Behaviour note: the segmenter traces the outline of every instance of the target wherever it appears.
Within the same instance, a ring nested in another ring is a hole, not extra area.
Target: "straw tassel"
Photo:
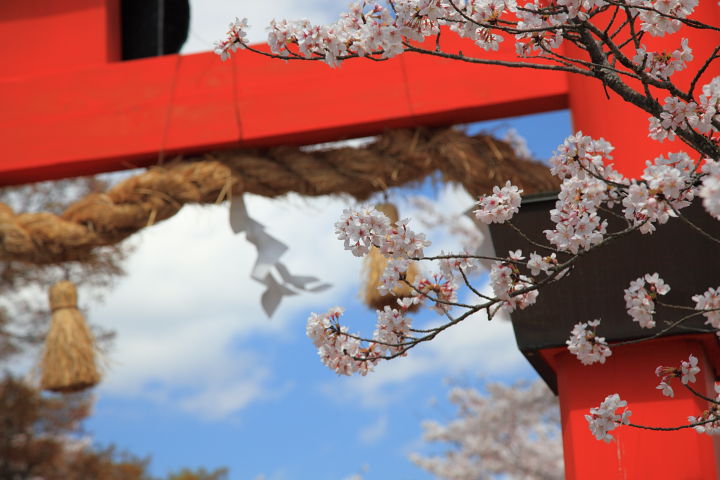
[[[88,327],[83,316],[77,307],[77,292],[74,284],[68,281],[61,281],[50,287],[49,298],[52,317],[50,329],[45,342],[45,346],[41,363],[41,387],[45,390],[64,393],[81,391],[95,386],[101,380],[96,364],[96,350],[93,336]]]
[[[362,294],[364,303],[370,308],[382,310],[386,306],[393,308],[398,308],[397,299],[412,296],[413,290],[408,286],[404,284],[397,287],[393,290],[393,295],[389,294],[381,295],[378,289],[380,283],[380,279],[387,265],[387,259],[381,254],[377,248],[372,247],[365,260],[364,269],[365,282]],[[385,214],[393,224],[399,220],[397,208],[392,203],[383,203],[375,206],[377,210]],[[419,272],[415,262],[411,262],[406,273],[406,281],[412,283]],[[409,310],[413,311],[417,309],[418,305],[412,305]]]

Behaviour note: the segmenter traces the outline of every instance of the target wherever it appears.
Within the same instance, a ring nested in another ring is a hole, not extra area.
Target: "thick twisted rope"
[[[390,130],[365,147],[308,151],[293,147],[281,147],[262,150],[223,151],[154,168],[121,182],[105,193],[90,195],[69,206],[61,216],[48,213],[15,213],[6,205],[0,203],[0,260],[17,260],[37,264],[49,264],[90,259],[94,248],[117,243],[141,229],[174,215],[186,203],[218,203],[242,191],[274,198],[291,192],[309,196],[348,194],[360,200],[366,199],[373,193],[421,179],[438,170],[446,180],[461,183],[472,196],[490,192],[493,186],[509,180],[529,193],[556,190],[559,184],[542,163],[518,159],[508,144],[484,135],[470,137],[451,129],[435,130]]]

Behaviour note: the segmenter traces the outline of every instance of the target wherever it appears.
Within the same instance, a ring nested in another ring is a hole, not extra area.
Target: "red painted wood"
[[[363,61],[346,62],[337,70],[317,62],[282,62],[241,51],[233,60],[223,63],[212,53],[183,56],[176,55],[68,69],[43,75],[13,75],[0,78],[0,138],[6,153],[0,161],[0,186],[102,172],[156,163],[161,151],[165,156],[239,146],[267,146],[285,144],[308,144],[375,134],[389,128],[454,124],[567,107],[567,80],[560,72],[538,72],[535,83],[524,83],[508,69],[409,55],[383,62]],[[470,45],[449,36],[447,48],[472,53]]]
[[[688,429],[675,432],[655,432],[623,426],[611,432],[616,440],[609,443],[595,440],[584,417],[592,407],[599,406],[608,394],[618,393],[633,413],[630,418],[633,423],[657,426],[676,426],[686,424],[688,415],[698,416],[706,407],[708,403],[693,396],[675,379],[672,384],[675,392],[675,398],[664,397],[655,387],[660,382],[654,371],[657,366],[676,366],[693,354],[698,358],[701,369],[695,388],[705,394],[713,392],[714,374],[713,363],[718,359],[717,345],[709,352],[701,341],[680,337],[674,337],[614,348],[612,356],[602,365],[584,366],[564,349],[556,350],[552,356],[558,380],[566,474],[567,480],[622,479],[696,480],[710,480],[719,478],[720,438],[700,434]]]
[[[119,0],[33,0],[29,1],[0,1],[0,57],[3,61],[1,77],[20,78],[31,75],[45,75],[49,72],[91,65],[100,65],[120,59],[120,43]]]

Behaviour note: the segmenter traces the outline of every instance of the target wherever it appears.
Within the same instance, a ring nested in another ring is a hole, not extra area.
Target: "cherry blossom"
[[[544,257],[535,252],[531,252],[527,264],[528,269],[531,271],[531,275],[535,276],[539,275],[541,271],[547,274],[558,264],[558,261],[555,253]]]
[[[372,207],[366,207],[359,210],[344,209],[341,219],[335,224],[335,232],[338,239],[343,241],[346,250],[350,250],[356,256],[363,256],[367,254],[372,246],[376,246],[384,256],[396,258],[402,258],[423,257],[423,249],[431,244],[423,234],[417,234],[408,228],[408,219],[399,220],[393,227],[386,215]]]
[[[482,25],[495,23],[505,12],[517,12],[517,6],[514,0],[470,0],[454,2],[460,12],[452,10],[446,12],[445,18],[454,20],[450,25],[450,29],[462,37],[471,39],[481,48],[487,51],[498,50],[500,42],[504,41],[503,36]]]
[[[671,17],[685,18],[692,13],[694,9],[698,4],[698,0],[666,0],[660,1],[644,0],[634,1],[626,2],[631,5],[636,5],[646,7],[646,9],[631,9],[632,13],[637,13],[641,21],[641,29],[656,37],[674,33],[678,31],[682,25],[679,20]]]
[[[339,325],[339,319],[344,310],[338,306],[323,314],[312,313],[307,321],[306,332],[318,349],[318,354],[324,364],[339,374],[348,375],[358,372],[364,375],[369,372],[373,364],[371,351],[360,351],[360,341],[347,335],[348,331],[347,327]],[[371,360],[359,361],[354,358],[363,354]]]
[[[607,222],[596,211],[597,207],[601,201],[607,198],[605,183],[592,178],[583,178],[571,177],[564,180],[554,209],[550,210],[550,218],[557,226],[553,229],[544,231],[547,239],[560,250],[567,251],[574,254],[584,250],[588,250],[602,241],[606,232]]]
[[[710,310],[702,314],[708,319],[705,323],[710,325],[717,330],[717,333],[720,337],[720,287],[716,288],[718,289],[710,288],[701,295],[696,295],[692,297],[692,301],[696,302],[695,309],[699,311]]]
[[[532,290],[524,291],[534,286],[530,277],[521,274],[516,263],[524,259],[520,250],[513,252],[509,252],[508,261],[497,261],[492,264],[490,272],[490,280],[491,286],[496,297],[501,300],[501,308],[505,309],[511,312],[516,309],[523,309],[535,303],[538,296],[537,290]]]
[[[409,266],[409,260],[405,258],[390,258],[387,263],[384,271],[379,280],[378,290],[381,295],[385,295],[388,294],[396,288],[403,285],[402,280]]]
[[[574,355],[585,365],[590,365],[597,362],[604,363],[607,357],[611,356],[612,352],[604,338],[596,336],[596,330],[600,323],[599,318],[588,322],[576,324],[571,332],[571,336],[566,342],[569,351]]]
[[[467,279],[467,277],[477,272],[481,269],[481,264],[477,259],[473,258],[470,252],[465,251],[461,256],[453,257],[451,255],[441,251],[440,257],[448,255],[451,258],[441,258],[438,262],[438,266],[440,271],[445,278],[452,279],[456,282],[463,282],[463,273]]]
[[[694,383],[696,380],[695,374],[699,373],[700,369],[697,365],[698,359],[691,354],[688,361],[681,361],[681,381],[683,384]]]
[[[662,391],[663,395],[670,397],[674,397],[674,393],[672,387],[668,384],[666,379],[664,377],[660,382],[656,389],[660,389]]]
[[[692,50],[688,45],[688,39],[683,37],[680,48],[669,53],[664,52],[660,53],[648,52],[643,44],[642,48],[638,48],[636,54],[633,58],[633,62],[635,62],[651,75],[659,79],[667,79],[674,73],[685,69],[687,63],[693,60]]]
[[[636,322],[643,328],[652,328],[656,325],[653,316],[655,309],[655,304],[653,300],[659,295],[664,295],[669,292],[670,288],[656,273],[652,275],[648,274],[631,282],[629,288],[625,290],[625,300],[628,313],[632,318]]]
[[[707,84],[702,87],[702,93],[699,98],[696,108],[696,115],[688,119],[691,126],[696,129],[702,134],[718,132],[718,123],[720,123],[720,76],[714,78]]]
[[[700,369],[697,365],[698,361],[696,357],[690,354],[688,361],[682,361],[680,367],[674,367],[658,366],[655,371],[656,375],[662,379],[656,389],[660,389],[665,396],[671,397],[675,396],[673,390],[669,383],[672,378],[681,378],[681,383],[685,385],[689,383],[694,383],[696,380],[695,374],[699,373]]]
[[[616,174],[611,162],[612,158],[611,153],[615,148],[603,138],[597,139],[584,135],[581,130],[567,137],[554,153],[549,162],[551,166],[551,173],[562,179],[570,178],[576,176],[582,179],[594,175],[608,179]]]
[[[694,102],[685,102],[676,97],[666,97],[662,112],[659,117],[650,117],[650,137],[656,140],[661,141],[667,139],[671,141],[675,139],[677,129],[684,128],[686,123],[691,124],[697,122],[697,104]]]
[[[374,347],[376,352],[380,352],[380,354],[392,354],[400,352],[400,347],[392,345],[399,345],[408,337],[411,324],[411,319],[405,315],[403,309],[397,309],[387,306],[381,311],[377,310],[377,322],[376,329],[373,335],[373,339],[377,342]]]
[[[376,245],[382,254],[388,257],[413,258],[424,257],[423,249],[431,245],[423,233],[417,234],[408,228],[409,219],[402,219],[388,229],[385,235],[378,238],[378,244]]]
[[[479,208],[473,211],[477,219],[487,224],[494,223],[503,223],[510,220],[514,214],[518,212],[520,207],[522,190],[507,181],[504,187],[495,186],[493,189],[493,194],[484,196],[477,202]]]
[[[703,205],[707,212],[720,221],[720,163],[711,159],[706,159],[705,163],[702,168],[702,173],[706,175],[703,177],[701,186],[697,195],[703,199]]]
[[[371,207],[367,207],[360,210],[345,209],[340,219],[335,225],[335,232],[338,239],[343,241],[345,249],[350,251],[356,256],[363,256],[369,253],[370,247],[374,244],[379,244],[387,233],[390,226],[390,221],[384,214]]]
[[[716,435],[720,434],[720,384],[715,384],[714,388],[716,396],[715,395],[714,403],[711,403],[709,408],[702,413],[699,417],[689,416],[688,420],[691,425],[693,424],[702,423],[699,425],[694,425],[693,427],[696,432]]]
[[[398,308],[392,308],[385,306],[383,310],[378,310],[376,327],[372,340],[367,342],[367,346],[363,346],[363,341],[356,335],[350,335],[347,327],[340,324],[340,318],[344,311],[341,307],[335,307],[323,314],[312,313],[308,319],[306,327],[306,333],[318,350],[318,354],[325,365],[339,374],[348,375],[355,373],[366,375],[383,356],[388,355],[403,354],[402,344],[408,337],[411,325],[411,319],[405,315],[407,309],[417,300],[409,299],[398,299]]]
[[[628,189],[628,194],[622,201],[625,217],[632,221],[636,225],[641,233],[651,233],[655,231],[657,224],[664,224],[672,217],[677,217],[677,211],[689,206],[694,197],[693,180],[694,163],[686,153],[669,153],[667,160],[664,156],[657,157],[654,162],[646,162],[646,167],[641,178],[643,182],[633,181]]]
[[[590,415],[586,414],[585,417],[588,422],[591,431],[597,440],[602,440],[608,443],[615,438],[608,433],[620,425],[629,423],[629,418],[632,412],[627,409],[627,402],[620,399],[619,394],[615,393],[606,397],[599,407],[590,408]],[[622,407],[623,412],[619,415],[615,412]]]
[[[431,295],[433,300],[439,300],[439,302],[435,302],[430,308],[441,314],[445,314],[450,308],[448,304],[457,301],[457,295],[458,285],[452,279],[448,279],[441,275],[433,275],[431,279],[426,277],[421,278],[415,283],[414,287],[420,298],[425,298]]]
[[[246,31],[248,26],[246,17],[240,20],[237,17],[234,22],[230,23],[226,39],[214,43],[214,52],[220,56],[223,61],[227,60],[230,56],[231,52],[235,52],[236,50],[245,48],[247,42]]]
[[[718,124],[720,120],[720,77],[715,77],[707,84],[702,87],[702,92],[697,101],[687,101],[671,96],[666,98],[659,117],[650,117],[650,137],[660,141],[667,139],[674,140],[676,130],[689,127],[695,129],[701,134],[709,135],[718,132]],[[681,57],[687,57],[687,54],[677,54]]]
[[[516,53],[521,57],[526,57],[542,51],[557,49],[563,43],[562,27],[570,17],[559,8],[552,14],[538,15],[544,5],[541,0],[533,0],[533,2],[525,4],[523,9],[517,11],[518,22],[517,27],[521,32],[515,35],[516,45]]]

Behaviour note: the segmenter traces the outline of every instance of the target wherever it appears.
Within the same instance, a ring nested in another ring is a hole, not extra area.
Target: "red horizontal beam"
[[[285,62],[242,51],[229,62],[221,62],[215,54],[177,55],[83,67],[48,73],[0,78],[0,140],[5,151],[0,163],[0,186],[90,174],[153,164],[160,157],[234,147],[316,143],[375,134],[389,128],[448,125],[567,108],[568,90],[565,73],[537,70],[521,75],[509,68],[472,64],[410,53],[384,62],[365,60],[348,61],[336,70],[318,62]],[[487,56],[465,41],[447,39],[443,49]],[[506,48],[493,56],[499,59],[515,59],[511,41]]]

